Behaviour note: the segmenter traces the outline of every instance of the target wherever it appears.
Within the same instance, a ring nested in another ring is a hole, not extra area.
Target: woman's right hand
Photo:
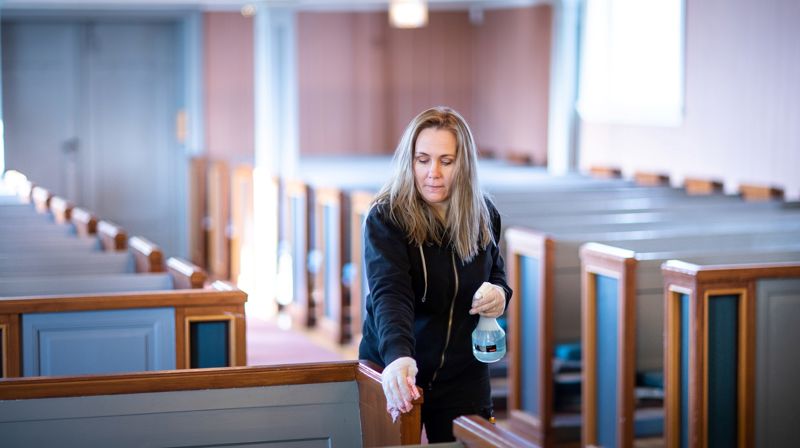
[[[412,400],[420,398],[419,392],[415,386],[416,376],[418,371],[416,361],[410,357],[400,357],[395,360],[386,366],[382,373],[382,384],[387,403],[387,411],[391,414],[393,409],[398,410],[404,413],[409,411],[413,408]]]

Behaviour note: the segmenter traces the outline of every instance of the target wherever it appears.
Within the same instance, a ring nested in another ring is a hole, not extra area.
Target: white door
[[[184,200],[185,188],[176,181],[184,159],[173,131],[179,96],[177,89],[179,42],[176,22],[167,20],[139,21],[104,20],[63,22],[58,24],[30,19],[17,19],[3,24],[3,51],[4,117],[6,121],[6,167],[19,169],[41,184],[96,213],[98,217],[119,223],[131,235],[144,236],[162,247],[167,256],[180,255],[181,241],[179,201]]]

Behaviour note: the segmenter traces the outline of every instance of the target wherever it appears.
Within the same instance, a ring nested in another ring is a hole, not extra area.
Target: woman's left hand
[[[472,307],[469,312],[471,315],[478,314],[487,317],[498,317],[502,315],[505,310],[506,303],[505,292],[501,287],[488,282],[484,282],[475,293],[473,298]]]

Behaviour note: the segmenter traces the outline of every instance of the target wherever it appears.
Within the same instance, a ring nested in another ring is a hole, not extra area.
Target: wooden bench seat
[[[415,401],[414,410],[393,422],[387,413],[379,373],[366,365],[351,361],[346,362],[141,373],[98,376],[65,377],[4,380],[0,390],[0,429],[5,447],[51,446],[58,445],[83,446],[237,446],[246,445],[366,447],[420,444],[420,400]]]

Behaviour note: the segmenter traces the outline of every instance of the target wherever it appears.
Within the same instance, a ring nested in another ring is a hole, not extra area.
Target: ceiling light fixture
[[[428,22],[428,9],[426,0],[391,0],[389,6],[389,19],[392,26],[398,28],[416,28],[425,26]]]

